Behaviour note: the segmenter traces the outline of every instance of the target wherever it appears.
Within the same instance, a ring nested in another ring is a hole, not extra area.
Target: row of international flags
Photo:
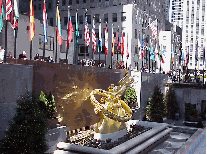
[[[2,31],[3,25],[3,20],[6,15],[6,20],[10,22],[13,29],[16,30],[18,29],[18,22],[19,14],[18,10],[17,1],[13,0],[13,5],[11,0],[5,0],[5,3],[6,9],[4,8],[4,4],[3,0],[0,0],[0,32]],[[157,45],[154,49],[153,46],[153,41],[147,42],[145,40],[145,35],[143,35],[141,51],[142,56],[140,57],[144,58],[146,55],[146,51],[148,50],[150,55],[150,59],[154,61],[156,54],[160,59],[163,64],[164,60],[162,54],[166,51],[161,49],[157,50]],[[121,48],[121,54],[123,57],[124,53],[124,34],[122,31],[121,36],[121,42],[119,39],[119,27],[117,30],[116,35],[116,39],[115,41],[113,29],[113,23],[112,25],[112,56],[114,55],[115,45],[116,42],[118,51],[120,46]],[[30,0],[29,23],[29,40],[32,41],[35,35],[34,9],[33,8],[33,0]],[[59,8],[58,4],[57,6],[56,13],[56,30],[57,40],[59,45],[62,45],[63,39],[62,40],[61,22]],[[72,33],[74,32],[73,28],[69,8],[68,10],[68,14],[67,35],[67,42],[66,44],[68,50],[69,48],[69,44],[72,40]],[[44,43],[48,42],[47,41],[47,29],[48,25],[47,18],[47,14],[45,0],[43,0],[43,27]],[[89,29],[87,19],[87,9],[85,15],[84,35],[85,45],[88,46],[90,45],[90,40]],[[96,52],[96,43],[95,22],[93,18],[92,29],[92,49],[95,54]],[[158,27],[157,24],[158,24],[157,19],[156,20],[152,22],[149,26],[151,30],[155,40],[157,40]],[[108,36],[108,31],[107,22],[105,26],[105,30],[104,51],[107,56],[108,54],[108,47],[109,43]],[[78,14],[76,10],[76,24],[75,28],[76,42],[76,51],[78,47],[79,30],[78,27]],[[102,52],[102,48],[101,25],[101,21],[99,24],[99,31],[98,48],[98,52]],[[127,44],[126,55],[127,59],[129,57],[128,46],[128,33],[127,36]],[[172,49],[172,63],[174,60],[174,55],[173,46]],[[185,63],[187,62],[187,58],[182,57],[185,59]]]

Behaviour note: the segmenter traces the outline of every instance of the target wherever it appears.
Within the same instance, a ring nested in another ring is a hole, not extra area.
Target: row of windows
[[[42,10],[42,5],[40,4],[36,5],[34,5],[34,10],[37,10],[37,6],[38,6],[38,10]],[[53,4],[49,3],[47,9],[47,10],[51,10],[52,9],[52,5]]]
[[[102,22],[105,23],[107,22],[108,24],[108,13],[106,14],[104,14],[104,18],[103,18]],[[113,13],[112,16],[112,20],[113,22],[117,22],[117,13]],[[99,23],[100,19],[99,14],[95,14],[95,23]],[[79,17],[79,24],[83,24],[84,21],[83,18],[85,16],[81,15]],[[121,15],[121,21],[126,21],[126,16],[124,16],[124,13],[126,12],[122,12]],[[87,20],[88,24],[91,24],[92,20],[91,19],[91,15],[87,15]],[[64,25],[67,25],[68,19],[68,17],[64,17]],[[72,24],[75,24],[75,16],[71,16]]]

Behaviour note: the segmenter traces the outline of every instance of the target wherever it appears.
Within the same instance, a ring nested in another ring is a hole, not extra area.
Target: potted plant
[[[149,97],[147,108],[146,106],[146,115],[149,119],[150,121],[155,122],[161,122],[159,123],[163,122],[163,118],[165,115],[166,106],[164,100],[163,94],[160,89],[158,85],[156,85],[154,89],[154,92],[150,99]]]
[[[124,100],[127,104],[128,102],[129,107],[132,107],[130,108],[135,107],[136,107],[137,98],[135,89],[132,87],[131,87],[127,89],[124,96]]]

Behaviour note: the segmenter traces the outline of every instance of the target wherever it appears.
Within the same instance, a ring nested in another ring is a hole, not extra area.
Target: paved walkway
[[[194,154],[205,154],[206,152],[206,135],[204,139],[200,144],[199,146],[196,150],[196,153]]]

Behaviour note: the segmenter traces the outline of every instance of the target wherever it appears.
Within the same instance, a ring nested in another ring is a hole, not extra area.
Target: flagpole
[[[148,56],[149,60],[148,58],[149,68],[149,74],[150,72],[150,54],[151,50],[150,52],[151,48],[151,44],[148,44],[150,45],[150,50],[148,50]],[[151,39],[150,38],[150,43],[151,43]]]
[[[93,49],[92,52],[92,59],[94,62],[94,51]],[[93,16],[93,25],[94,27],[94,21],[95,23],[94,19],[95,21],[95,16]],[[94,50],[94,46],[93,48],[94,45],[93,42],[93,38],[92,40],[92,47]],[[92,33],[92,39],[93,37],[93,31]],[[95,32],[95,27],[94,28],[93,26],[94,30]],[[96,38],[95,37],[95,39],[96,39]]]
[[[87,46],[85,42],[85,47],[84,58],[86,61],[86,46]],[[86,13],[85,14],[85,18],[87,18],[87,9],[85,9]],[[86,36],[84,36],[85,38],[86,39]],[[86,35],[85,32],[84,34]],[[86,21],[85,20],[85,22],[86,22]],[[86,30],[86,29],[85,28],[85,30]],[[88,41],[89,40],[87,40],[87,41]],[[85,41],[86,41],[86,40],[85,40]]]
[[[30,42],[30,61],[32,58],[32,39]]]
[[[14,42],[15,40],[14,45],[14,57],[16,60],[16,43],[17,33],[16,35],[17,31],[16,33],[17,28],[14,28],[15,35],[15,39]]]
[[[118,63],[118,49],[117,49],[117,63]],[[118,31],[119,31],[119,26],[118,26]],[[117,37],[120,37],[117,35]],[[119,45],[117,44],[117,45]],[[119,34],[119,33],[118,34]],[[119,38],[118,38],[119,39]]]
[[[78,62],[77,60],[78,58],[78,38],[79,34],[78,29],[78,9],[76,9],[76,45],[75,49],[77,49],[74,51],[77,51],[73,54],[75,54],[75,64],[79,63]]]
[[[100,51],[101,53],[100,49],[103,47],[99,47],[99,65],[100,63]],[[100,18],[99,25],[99,29],[100,29],[101,19]],[[101,36],[100,31],[100,30],[99,31],[99,36]],[[102,41],[100,39],[101,43],[100,45],[102,45]],[[101,39],[103,38],[98,38]]]
[[[112,56],[113,58],[112,54],[114,53],[112,53],[113,52],[115,52],[113,51],[112,51],[113,49],[114,47],[114,46],[113,42],[114,44],[113,39],[114,39],[113,36],[113,23],[112,25],[112,45],[111,59],[111,70],[112,68]]]
[[[70,42],[68,43],[68,47],[66,46],[67,47],[67,50],[66,50],[66,63],[68,64],[68,48],[69,48],[69,44]],[[69,27],[69,9],[70,9],[70,6],[68,6],[68,27]],[[67,38],[67,39],[69,39]],[[68,33],[69,33],[69,32]],[[67,36],[68,37],[68,36]]]
[[[45,38],[46,36],[44,36],[44,44],[43,44],[43,57],[45,59]],[[44,27],[44,23],[43,23],[43,27]],[[44,33],[44,30],[43,33]],[[43,2],[44,3],[44,1]],[[45,3],[46,3],[46,2]],[[43,4],[44,5],[44,4]],[[44,6],[43,7],[44,7]],[[44,10],[44,9],[43,9]],[[44,19],[43,19],[44,20]],[[43,21],[44,22],[44,21]]]
[[[7,25],[8,21],[6,19],[5,23],[6,21],[5,26],[5,48],[4,59],[4,63],[6,63],[6,59],[7,51]]]
[[[57,11],[56,14],[56,47],[55,60],[56,64],[57,62],[57,27],[58,29],[57,25],[58,27],[57,22]],[[58,0],[57,3],[57,7],[58,9],[59,2]]]

